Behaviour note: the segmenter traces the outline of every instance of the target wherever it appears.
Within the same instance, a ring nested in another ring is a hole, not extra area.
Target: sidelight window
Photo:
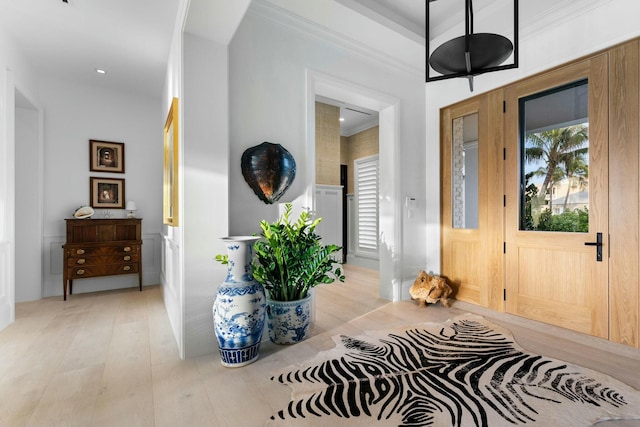
[[[469,115],[453,119],[452,124],[452,204],[453,228],[468,229],[478,229],[478,223],[479,195],[478,197],[479,180],[478,157],[479,152],[478,141],[478,114],[474,113]]]

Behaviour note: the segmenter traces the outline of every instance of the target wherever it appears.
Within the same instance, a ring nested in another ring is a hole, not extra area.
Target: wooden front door
[[[608,339],[608,62],[606,53],[593,58],[551,71],[510,86],[505,89],[505,264],[506,312]]]
[[[441,110],[441,189],[442,193],[441,212],[441,275],[445,276],[454,289],[456,299],[484,306],[502,312],[503,274],[503,175],[502,171],[503,155],[503,123],[502,90],[498,90]]]

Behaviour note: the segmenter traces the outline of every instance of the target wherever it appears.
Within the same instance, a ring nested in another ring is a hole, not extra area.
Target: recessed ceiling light
[[[340,117],[339,120],[341,122],[345,121],[344,117]]]
[[[97,68],[95,69],[96,73],[103,75],[107,74],[106,73],[106,70],[99,68]]]

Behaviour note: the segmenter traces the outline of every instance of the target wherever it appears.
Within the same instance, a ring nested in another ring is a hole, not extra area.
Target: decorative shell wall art
[[[280,199],[295,179],[296,169],[295,159],[286,149],[279,144],[275,144],[268,142],[263,142],[262,144],[246,149],[242,156],[241,163],[242,174],[245,180],[260,200],[267,204],[271,204]]]
[[[78,219],[85,219],[89,218],[94,215],[95,212],[93,208],[88,206],[83,206],[79,208],[74,212],[74,217]]]

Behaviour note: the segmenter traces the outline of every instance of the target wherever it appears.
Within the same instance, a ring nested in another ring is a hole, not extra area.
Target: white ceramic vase
[[[216,337],[218,341],[222,365],[226,367],[240,367],[253,362],[258,359],[261,340],[264,327],[266,307],[266,300],[263,286],[253,278],[251,263],[253,255],[253,245],[260,237],[246,236],[233,236],[222,238],[227,247],[228,263],[228,273],[224,282],[219,286],[213,306],[213,319]]]

